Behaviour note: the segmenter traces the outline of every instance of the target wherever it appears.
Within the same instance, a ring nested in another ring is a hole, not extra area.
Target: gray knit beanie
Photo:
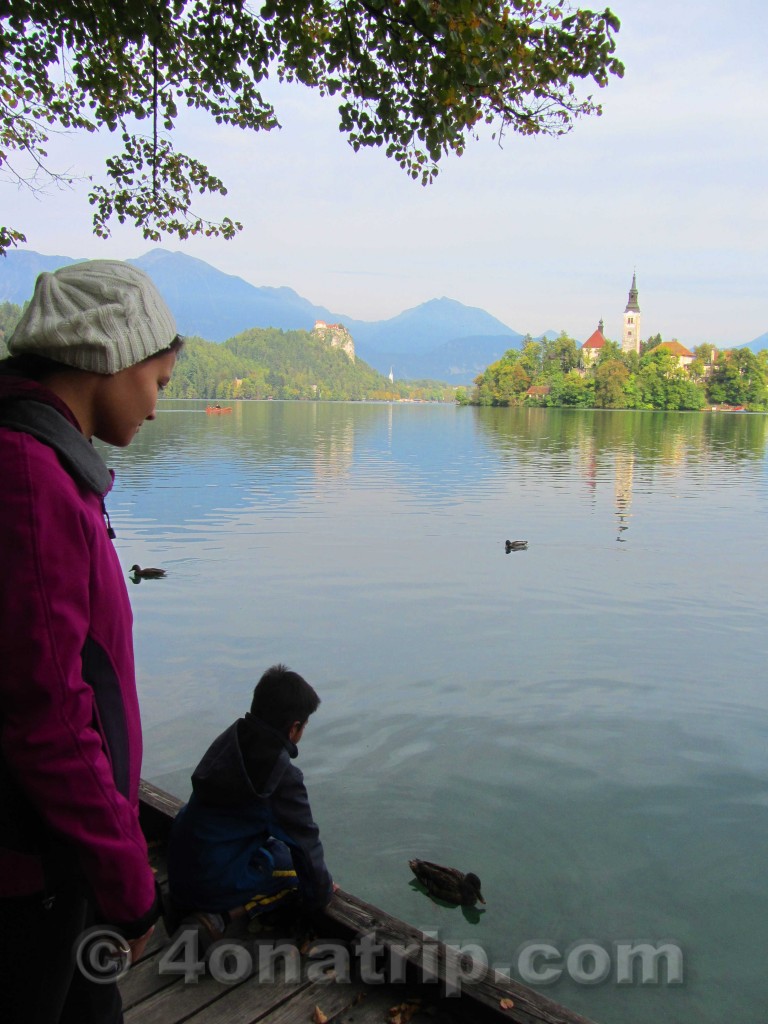
[[[168,348],[177,333],[174,318],[149,276],[131,264],[110,260],[94,260],[65,266],[52,273],[43,273],[37,278],[33,298],[8,342],[10,355],[38,355],[72,367],[103,374],[114,374]]]

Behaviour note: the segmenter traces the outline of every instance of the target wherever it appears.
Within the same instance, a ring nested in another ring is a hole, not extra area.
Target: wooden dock
[[[174,949],[160,921],[145,954],[120,981],[126,1024],[340,1024],[405,1024],[409,1021],[454,1024],[503,1020],[513,1024],[593,1024],[587,1019],[559,1005],[527,987],[497,976],[424,933],[339,889],[326,907],[317,936],[260,937],[228,930],[225,939],[213,948],[207,971],[185,959],[185,946]],[[164,848],[171,822],[182,803],[151,784],[142,783],[141,800],[142,822],[161,887],[164,882]],[[381,969],[381,981],[360,969],[360,942],[379,952],[379,963],[389,964],[389,978]],[[445,991],[459,987],[460,994],[448,996]]]

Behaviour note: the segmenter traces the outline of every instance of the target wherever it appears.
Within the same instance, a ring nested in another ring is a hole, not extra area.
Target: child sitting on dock
[[[323,907],[335,888],[325,864],[318,828],[313,819],[301,771],[292,763],[309,717],[321,702],[315,690],[298,674],[279,663],[266,670],[255,688],[250,711],[221,734],[211,745],[192,775],[193,794],[175,820],[169,845],[168,864],[170,897],[175,911],[202,927],[202,938],[213,942],[221,936],[231,919],[246,914],[253,917],[280,906],[285,899],[300,897],[303,908],[313,910]]]

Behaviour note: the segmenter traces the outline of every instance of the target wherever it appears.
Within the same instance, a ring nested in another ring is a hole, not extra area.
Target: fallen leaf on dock
[[[326,1014],[316,1005],[312,1017],[313,1024],[326,1024],[328,1018]]]
[[[514,1006],[514,1001],[510,998],[502,998],[499,1003],[501,1009],[507,1010],[508,1009],[512,1009]]]
[[[421,1008],[421,1001],[405,1002],[397,1005],[389,1009],[389,1024],[407,1024],[411,1019]]]

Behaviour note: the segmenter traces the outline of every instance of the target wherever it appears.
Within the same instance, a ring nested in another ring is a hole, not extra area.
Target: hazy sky
[[[336,313],[364,320],[384,319],[432,298],[446,296],[484,309],[521,333],[564,329],[583,341],[604,317],[606,335],[618,339],[633,270],[637,271],[643,337],[658,332],[692,346],[703,341],[742,344],[768,330],[768,59],[768,2],[757,0],[618,0],[610,5],[622,20],[618,52],[626,67],[625,77],[598,91],[604,116],[580,121],[569,136],[558,139],[526,139],[509,135],[502,149],[488,137],[470,144],[463,157],[446,159],[435,183],[424,189],[378,151],[355,154],[337,131],[336,107],[302,88],[276,91],[281,130],[259,136],[215,127],[208,119],[186,116],[176,145],[204,159],[229,187],[229,195],[201,206],[212,218],[229,214],[246,226],[235,241],[163,239],[162,247],[188,253],[256,285],[287,286]],[[86,184],[38,200],[2,183],[3,220],[26,231],[30,250],[76,257],[135,258],[153,247],[134,229],[116,227],[109,242],[91,236]],[[102,139],[57,138],[48,150],[59,168],[98,175],[102,156],[111,152],[109,135]]]

